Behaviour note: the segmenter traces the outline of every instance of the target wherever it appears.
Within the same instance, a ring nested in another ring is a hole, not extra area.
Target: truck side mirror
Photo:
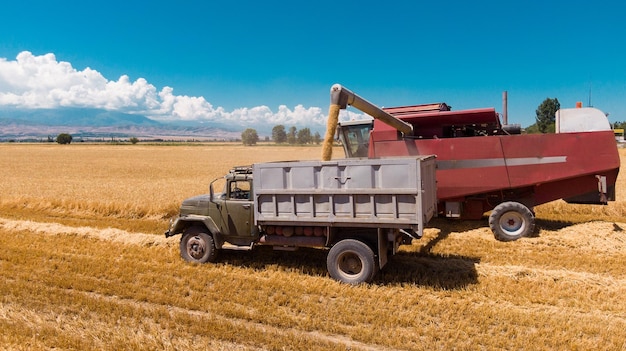
[[[214,203],[219,205],[219,204],[214,197],[215,195],[213,187],[213,183],[214,183],[218,180],[223,178],[218,178],[214,180],[209,184],[209,196],[210,202]]]

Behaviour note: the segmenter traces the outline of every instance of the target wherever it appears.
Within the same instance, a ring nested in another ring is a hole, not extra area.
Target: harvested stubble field
[[[38,145],[0,144],[0,349],[5,350],[121,350],[350,350],[541,350],[626,350],[626,183],[623,171],[618,181],[618,201],[607,206],[579,206],[556,202],[537,207],[537,236],[508,243],[495,241],[484,220],[467,223],[435,219],[423,238],[404,248],[370,285],[346,286],[327,277],[323,250],[303,250],[293,253],[262,249],[249,252],[225,252],[218,264],[192,265],[179,258],[178,237],[166,239],[161,235],[184,197],[206,192],[208,182],[235,165],[272,160],[319,159],[320,148],[223,145]],[[621,149],[622,165],[626,155]]]

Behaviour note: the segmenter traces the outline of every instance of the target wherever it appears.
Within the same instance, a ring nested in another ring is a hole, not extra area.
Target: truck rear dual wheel
[[[331,277],[341,282],[351,284],[358,284],[371,281],[377,272],[377,265],[375,259],[374,253],[368,245],[360,241],[352,239],[345,239],[334,245],[330,250],[327,257],[327,268]]]
[[[204,232],[193,229],[184,233],[181,239],[180,248],[181,257],[187,261],[197,263],[215,262],[217,258],[217,251],[212,236]]]
[[[503,202],[495,207],[492,211],[489,217],[489,225],[493,232],[496,239],[502,241],[513,241],[523,237],[529,236],[534,232],[535,222],[535,218],[533,213],[529,208],[522,204],[517,202]]]

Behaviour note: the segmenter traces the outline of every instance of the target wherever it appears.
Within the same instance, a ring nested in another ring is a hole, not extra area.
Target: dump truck
[[[389,257],[397,252],[400,245],[422,236],[424,226],[436,213],[437,201],[436,197],[435,158],[431,156],[405,157],[358,159],[344,159],[324,161],[294,161],[257,163],[250,166],[234,167],[225,176],[210,182],[208,194],[191,197],[182,202],[179,215],[172,220],[166,238],[181,234],[180,253],[185,260],[198,263],[215,262],[221,250],[251,250],[257,246],[264,245],[283,250],[294,250],[305,247],[327,249],[327,268],[331,277],[342,282],[353,284],[371,281],[380,268],[384,267]]]
[[[556,133],[542,134],[523,134],[519,125],[503,123],[494,108],[484,108],[454,111],[445,103],[379,108],[338,83],[331,87],[331,101],[328,126],[334,133],[335,127],[347,158],[372,158],[398,156],[436,155],[438,214],[443,217],[463,219],[481,219],[487,212],[489,225],[497,240],[512,241],[531,234],[535,226],[534,206],[561,199],[571,203],[602,204],[615,200],[615,184],[621,164],[613,132],[606,116],[602,111],[589,107],[561,109],[555,113]],[[339,111],[352,105],[373,118],[337,123]],[[329,158],[327,150],[322,159]]]

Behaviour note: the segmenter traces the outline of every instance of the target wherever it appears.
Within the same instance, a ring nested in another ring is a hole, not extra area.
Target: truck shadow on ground
[[[447,256],[435,254],[425,254],[420,252],[414,253],[407,253],[401,252],[395,256],[376,278],[375,283],[383,285],[406,284],[414,284],[420,286],[424,286],[436,289],[449,290],[462,289],[470,285],[478,284],[478,274],[475,266],[481,259],[454,255]]]
[[[451,232],[459,230],[459,222],[437,221],[437,227],[440,231],[437,235],[426,242],[421,242],[424,238],[417,242],[423,245],[416,251],[400,252],[393,257],[388,265],[379,274],[377,282],[381,284],[404,284],[408,283],[440,289],[451,290],[464,288],[470,285],[478,283],[478,274],[475,265],[480,262],[480,257],[470,257],[459,255],[434,253],[433,250],[438,244],[449,236]],[[463,223],[464,230],[468,230],[482,227],[480,220]]]
[[[439,234],[415,252],[408,252],[402,251],[390,258],[388,263],[374,279],[372,284],[384,286],[411,284],[439,289],[461,289],[478,282],[478,275],[475,265],[480,262],[480,258],[455,255],[443,255],[431,252],[436,245],[450,234],[450,230],[441,230]],[[294,252],[290,251],[275,251],[271,247],[260,247],[245,252],[225,251],[220,252],[219,263],[226,264],[257,270],[262,270],[270,268],[314,276],[330,278],[327,272],[326,262],[327,250],[302,248]]]
[[[461,289],[479,282],[476,264],[480,263],[480,257],[470,257],[461,255],[436,253],[434,249],[452,233],[462,232],[489,227],[487,217],[481,220],[461,221],[438,218],[429,223],[429,228],[436,228],[440,231],[436,236],[415,241],[421,247],[399,252],[390,258],[388,263],[374,279],[373,284],[382,286],[411,284],[438,289],[450,290]],[[275,251],[271,247],[260,247],[248,252],[241,252],[221,251],[219,262],[248,268],[262,270],[272,267],[277,267],[282,270],[321,277],[329,277],[327,272],[326,263],[327,250],[302,248],[294,252],[290,251]],[[572,222],[543,219],[536,219],[536,229],[530,237],[539,237],[540,230],[559,230],[577,224]],[[616,230],[624,230],[618,226]]]

